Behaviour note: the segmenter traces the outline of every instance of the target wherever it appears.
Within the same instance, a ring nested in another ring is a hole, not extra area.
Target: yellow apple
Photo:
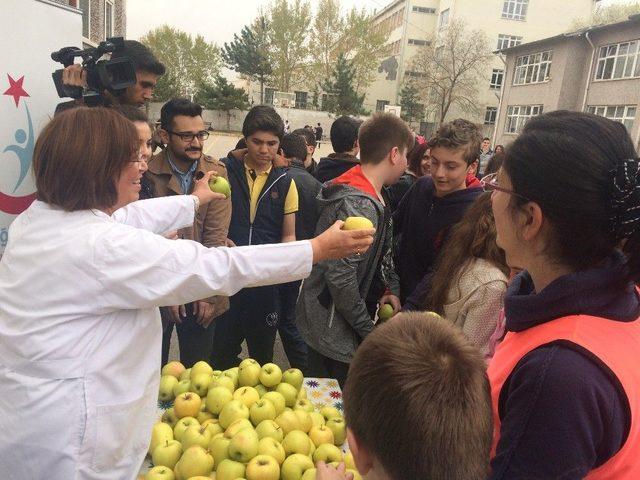
[[[214,464],[214,459],[204,448],[197,446],[192,446],[185,450],[182,456],[176,465],[176,468],[180,473],[183,478],[188,479],[197,475],[208,476],[212,472]]]
[[[333,432],[334,438],[334,445],[341,446],[345,442],[346,438],[346,425],[344,419],[340,418],[332,418],[326,421],[326,426]]]
[[[170,375],[163,375],[160,380],[159,392],[158,399],[165,402],[173,400],[174,396],[173,391],[174,387],[179,383],[178,379],[174,376]]]
[[[214,459],[216,467],[220,465],[223,460],[229,458],[228,449],[230,439],[223,436],[213,437],[209,446],[209,450]]]
[[[297,400],[306,400],[307,398],[307,392],[306,388],[302,387],[301,387],[296,397]]]
[[[241,401],[249,408],[256,402],[261,398],[258,392],[254,387],[245,386],[237,389],[233,394],[233,398]]]
[[[285,451],[281,444],[272,438],[266,437],[259,440],[258,447],[258,455],[268,455],[272,457],[281,465],[284,461],[286,457]]]
[[[301,478],[301,480],[316,480],[317,470],[316,468],[312,468],[305,471]]]
[[[281,468],[281,480],[300,480],[306,470],[314,468],[314,465],[311,459],[307,455],[299,454],[294,454],[286,458]]]
[[[179,379],[180,381],[185,380],[190,380],[190,378],[191,368],[184,370],[180,375]]]
[[[152,453],[152,461],[155,466],[164,466],[173,469],[183,453],[183,449],[181,443],[176,440],[169,440],[162,444],[156,446]]]
[[[344,462],[346,466],[347,469],[357,470],[353,457],[352,451],[348,451],[344,456]]]
[[[154,449],[159,445],[163,444],[167,441],[173,440],[174,438],[173,430],[171,426],[166,423],[162,422],[158,422],[153,425],[150,444],[148,449],[148,453],[152,454]]]
[[[197,375],[202,374],[206,374],[212,377],[213,370],[207,362],[203,361],[197,361],[191,368],[190,377],[192,381]]]
[[[191,382],[188,378],[183,380],[179,380],[179,382],[178,383],[174,385],[172,393],[173,393],[174,398],[178,396],[183,393],[185,393],[189,391],[191,386]]]
[[[282,382],[287,383],[295,387],[298,391],[301,389],[304,378],[302,371],[296,368],[291,368],[283,372],[282,378]]]
[[[343,462],[343,455],[341,450],[336,446],[332,444],[326,443],[317,447],[312,456],[314,463],[321,461],[326,463],[337,462]]]
[[[310,448],[309,437],[303,431],[299,430],[293,430],[287,434],[284,438],[282,445],[284,449],[287,456],[296,453],[300,453],[306,455],[310,455]]]
[[[280,474],[280,465],[275,459],[267,455],[258,455],[250,460],[246,468],[246,480],[279,480]]]
[[[267,363],[262,366],[259,376],[259,380],[262,385],[269,388],[274,387],[280,383],[283,375],[282,371],[279,366],[273,363]]]
[[[233,436],[229,445],[229,456],[232,460],[244,463],[246,463],[258,454],[258,441],[259,441],[257,433],[252,429],[243,429]]]
[[[256,402],[250,407],[250,418],[252,423],[256,426],[260,423],[265,420],[274,420],[276,417],[276,411],[275,407],[271,401],[267,399],[261,399]]]
[[[352,217],[348,217],[344,220],[344,224],[342,228],[344,230],[355,230],[370,229],[375,228],[373,224],[368,218],[357,216]]]
[[[388,303],[384,303],[386,304],[381,305],[379,309],[378,310],[378,316],[379,320],[384,321],[390,319],[393,315],[394,314],[392,305]]]
[[[182,436],[181,441],[183,449],[186,450],[193,445],[197,445],[203,448],[208,448],[212,436],[210,431],[206,427],[198,426],[191,426],[187,428]]]
[[[322,444],[328,443],[334,445],[334,436],[332,431],[326,425],[322,425],[317,427],[315,426],[310,429],[309,434],[309,438],[313,441],[315,446],[318,447]]]
[[[231,423],[236,420],[240,418],[249,419],[249,410],[246,405],[239,400],[231,400],[223,407],[218,417],[220,425],[224,428],[228,428]]]
[[[325,425],[325,418],[318,412],[314,411],[309,413],[312,420],[313,426],[318,426]]]
[[[216,419],[215,416],[211,413],[205,410],[201,409],[196,418],[202,424],[206,421]],[[204,402],[202,405],[204,406]]]
[[[259,382],[259,378],[261,370],[260,364],[253,359],[249,358],[244,360],[239,364],[238,371],[238,385],[243,386],[248,386],[255,387]]]
[[[176,417],[181,418],[189,416],[190,417],[196,417],[200,411],[201,403],[201,398],[197,393],[190,392],[179,394],[174,401],[174,410]]]
[[[230,184],[224,177],[218,176],[212,176],[209,180],[209,186],[211,191],[225,195],[226,198],[229,198],[231,194]]]
[[[223,407],[229,402],[233,399],[233,395],[228,388],[221,386],[217,386],[213,387],[210,387],[207,393],[205,400],[205,404],[208,411],[218,416]]]
[[[191,380],[190,391],[198,394],[203,399],[207,394],[208,390],[213,378],[211,375],[205,373],[201,373],[193,376]]]
[[[149,470],[144,478],[146,480],[175,480],[175,476],[171,468],[163,466],[156,466]]]
[[[249,420],[243,418],[239,418],[230,424],[228,428],[225,430],[224,435],[227,438],[231,439],[235,434],[244,429],[248,428],[253,429],[253,426]]]
[[[312,412],[314,411],[314,407],[312,403],[307,399],[300,399],[298,400],[297,400],[293,408],[295,410],[302,410],[308,412]]]
[[[216,378],[213,378],[209,386],[209,390],[215,387],[223,387],[227,389],[232,395],[235,390],[235,384],[232,378],[225,375],[222,375]]]
[[[206,419],[203,424],[202,422],[202,427],[207,429],[211,435],[212,438],[219,433],[224,433],[224,432],[217,419]]]
[[[239,387],[238,378],[238,369],[239,368],[235,367],[234,368],[226,370],[222,373],[221,377],[226,377],[232,380],[234,386],[234,390],[238,388]]]
[[[184,417],[177,421],[173,431],[175,440],[181,441],[183,435],[186,430],[191,426],[200,426],[200,425],[197,419],[193,417]]]
[[[326,420],[328,420],[332,418],[342,418],[342,414],[341,413],[337,408],[330,406],[326,406],[322,408],[321,407],[320,412]]]
[[[264,420],[258,424],[255,429],[260,439],[267,438],[272,438],[278,442],[282,442],[284,435],[282,428],[275,421],[271,420]]]
[[[283,395],[275,391],[269,391],[262,396],[263,399],[266,399],[272,402],[274,406],[276,411],[276,415],[280,415],[284,410],[286,405],[286,401]]]
[[[259,384],[254,387],[259,394],[261,398],[262,398],[264,394],[268,392],[268,391],[265,386],[259,383]]]
[[[298,417],[300,429],[306,433],[308,433],[313,425],[313,422],[309,413],[309,412],[302,410],[294,410],[294,414]]]
[[[170,361],[166,365],[162,367],[161,374],[162,376],[169,375],[173,376],[178,379],[180,379],[180,377],[185,370],[184,366],[181,362],[177,361]]]
[[[289,407],[293,407],[297,399],[298,392],[295,387],[287,383],[280,383],[276,388],[276,392],[280,393],[285,399],[285,405]]]
[[[216,480],[236,480],[244,477],[245,473],[245,465],[239,462],[234,461],[229,459],[224,459],[219,465],[216,470]]]
[[[276,417],[275,421],[282,429],[284,435],[285,435],[294,430],[301,430],[300,422],[297,415],[292,411],[285,411]]]
[[[162,423],[167,423],[172,429],[176,426],[175,425],[179,419],[175,416],[175,413],[173,407],[171,407],[164,412],[161,418]]]
[[[353,469],[348,469],[347,468],[346,473],[351,473],[353,476],[353,480],[363,480],[362,476],[360,474],[357,470]]]

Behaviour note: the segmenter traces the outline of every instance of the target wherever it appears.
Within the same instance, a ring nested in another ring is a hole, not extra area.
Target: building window
[[[523,37],[521,36],[507,35],[503,34],[499,34],[498,37],[497,50],[501,50],[515,46],[520,45],[522,42]]]
[[[552,51],[548,51],[517,57],[513,82],[514,85],[520,85],[538,83],[544,82],[549,80],[552,58]]]
[[[439,24],[439,28],[443,28],[447,26],[449,22],[449,19],[450,9],[444,9],[440,14]]]
[[[275,89],[271,88],[265,88],[264,91],[264,103],[268,105],[273,105],[274,96],[275,92]]]
[[[490,84],[490,89],[494,89],[497,90],[501,89],[502,83],[503,85],[504,70],[500,69],[493,69],[492,72]]]
[[[79,4],[79,8],[82,12],[82,37],[89,39],[90,37],[90,0],[80,0]]]
[[[295,91],[295,108],[300,109],[305,109],[307,108],[307,104],[308,92],[302,91]]]
[[[423,7],[417,6],[413,6],[412,9],[413,12],[431,14],[435,14],[437,9],[433,8]]]
[[[113,37],[114,11],[113,3],[109,0],[105,0],[105,38]]]
[[[385,106],[390,104],[390,101],[386,100],[377,100],[376,105],[376,111],[379,112],[383,112],[385,108]]]
[[[525,20],[527,11],[528,4],[528,0],[505,0],[503,6],[502,14],[502,18],[508,19],[521,20]]]
[[[430,41],[417,39],[408,39],[408,44],[411,45],[423,46],[428,45],[431,43]]]
[[[507,107],[507,116],[505,126],[505,133],[517,134],[521,131],[528,120],[535,116],[541,115],[543,111],[543,105],[514,105]]]
[[[640,77],[640,40],[633,41],[600,47],[598,57],[595,80],[606,80],[626,78]]]
[[[497,107],[487,107],[485,113],[484,124],[489,125],[494,124],[496,123],[497,111]]]
[[[588,106],[587,112],[608,118],[609,119],[621,122],[626,127],[629,132],[631,131],[635,118],[637,107],[634,105],[618,105],[614,106]]]

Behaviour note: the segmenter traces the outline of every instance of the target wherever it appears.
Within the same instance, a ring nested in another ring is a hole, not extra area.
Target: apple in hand
[[[259,382],[259,378],[261,370],[260,364],[253,359],[248,358],[244,360],[239,364],[238,371],[238,384],[241,386],[248,386],[255,387]]]
[[[213,193],[214,192],[223,194],[227,198],[229,198],[231,194],[230,184],[224,177],[218,176],[212,176],[209,180],[209,187]]]
[[[287,456],[292,455],[290,454],[298,453],[306,455],[310,455],[310,446],[309,437],[303,431],[299,430],[293,430],[286,435],[282,443],[284,449]]]
[[[183,449],[181,443],[176,440],[169,440],[162,444],[156,446],[152,454],[152,461],[155,466],[164,466],[173,469],[183,453]]]
[[[281,476],[282,480],[301,480],[302,476],[306,470],[314,468],[314,465],[310,457],[306,455],[296,453],[286,458],[281,468]]]
[[[274,420],[276,417],[276,411],[275,407],[271,401],[267,399],[260,399],[251,406],[250,411],[250,418],[252,423],[256,426],[265,420]]]
[[[277,461],[273,458],[267,455],[258,455],[249,462],[246,468],[246,480],[279,480],[280,476],[280,467]]]
[[[379,309],[378,310],[378,316],[379,320],[384,321],[390,319],[394,314],[392,305],[388,303],[384,303],[386,304],[381,305]]]
[[[255,429],[260,439],[267,438],[272,438],[278,442],[282,442],[284,435],[282,428],[275,421],[271,420],[264,420],[258,424]]]
[[[272,402],[274,406],[276,411],[276,415],[280,415],[284,410],[286,406],[286,402],[283,395],[275,391],[269,391],[262,396],[262,399],[266,399]]]
[[[226,429],[230,426],[232,422],[240,418],[249,419],[249,410],[247,406],[239,400],[234,399],[227,403],[222,409],[219,415],[218,419],[221,426]]]
[[[179,394],[174,401],[174,412],[178,418],[188,417],[196,417],[200,411],[201,405],[201,398],[197,393],[190,392]]]
[[[314,426],[310,429],[309,433],[309,437],[313,442],[316,447],[318,447],[323,444],[334,444],[334,436],[332,430],[325,425],[320,426]]]
[[[286,453],[282,445],[277,441],[270,437],[266,437],[259,440],[258,447],[258,455],[267,455],[272,457],[281,465],[284,461],[286,457]]]
[[[282,378],[282,382],[287,383],[295,387],[299,391],[302,385],[304,378],[302,371],[296,368],[290,368],[283,372]]]
[[[207,393],[205,400],[205,404],[208,411],[216,415],[219,415],[223,407],[229,402],[233,399],[233,395],[228,388],[220,386],[210,387]]]
[[[314,452],[312,457],[315,464],[316,462],[322,461],[326,463],[337,462],[343,462],[343,455],[341,449],[334,445],[326,443],[319,446]]]
[[[375,228],[373,224],[368,218],[357,216],[348,217],[344,220],[344,224],[342,228],[344,230],[357,230],[370,229]]]
[[[269,388],[274,387],[279,384],[282,380],[283,375],[282,371],[279,366],[273,363],[267,363],[262,366],[261,371],[259,375],[259,380],[262,385]]]
[[[326,426],[333,432],[334,438],[334,445],[341,446],[345,442],[346,438],[346,425],[344,419],[340,418],[332,418],[326,421]]]
[[[276,388],[276,392],[280,393],[285,399],[285,405],[292,408],[295,404],[297,397],[298,392],[295,387],[287,383],[280,383]]]
[[[228,451],[230,459],[240,462],[246,463],[258,454],[258,441],[259,441],[257,433],[252,429],[243,429],[234,435],[230,442]]]
[[[221,462],[217,468],[215,480],[236,480],[244,477],[245,473],[245,465],[239,462],[234,461],[229,459],[226,459]]]
[[[175,480],[175,475],[171,468],[164,466],[155,466],[147,472],[146,477],[145,475],[145,480]]]
[[[184,366],[181,362],[177,361],[171,361],[162,367],[161,374],[162,376],[169,375],[173,376],[178,379],[180,379],[180,377],[185,370]]]

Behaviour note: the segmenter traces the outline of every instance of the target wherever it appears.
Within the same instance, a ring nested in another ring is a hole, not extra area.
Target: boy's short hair
[[[307,147],[304,137],[295,133],[285,134],[280,144],[284,157],[288,159],[296,159],[302,161],[306,160],[307,152]]]
[[[406,153],[413,148],[414,140],[414,136],[405,122],[400,118],[390,113],[376,113],[360,127],[358,137],[359,141],[361,162],[363,164],[378,164],[384,159],[393,147],[398,147],[399,150]]]
[[[347,152],[353,149],[355,143],[358,138],[358,131],[362,123],[362,121],[349,116],[341,116],[332,123],[330,130],[330,138],[333,149],[335,153],[342,153]]]
[[[154,74],[160,76],[164,75],[166,70],[164,64],[160,62],[149,48],[138,41],[132,40],[124,40],[124,49],[113,52],[111,58],[114,59],[122,57],[126,57],[130,59],[134,65],[135,70]]]
[[[470,165],[477,160],[478,154],[481,148],[482,138],[479,127],[475,124],[465,119],[457,119],[441,125],[436,134],[429,142],[429,148],[442,147],[448,149],[459,151],[463,151],[463,157],[467,164]]]
[[[202,107],[186,98],[173,98],[164,104],[161,109],[160,120],[161,128],[167,131],[172,130],[173,119],[177,116],[184,116],[193,117],[202,116]]]
[[[315,146],[316,142],[315,136],[314,132],[310,130],[307,128],[300,128],[295,130],[291,133],[303,136],[307,146]]]
[[[488,137],[484,137],[482,140],[482,142],[486,141],[490,141],[490,138]]]
[[[265,105],[258,105],[250,109],[243,123],[242,132],[244,137],[246,138],[259,131],[263,131],[271,133],[277,136],[281,141],[284,135],[284,122],[280,116],[273,107]]]
[[[349,427],[362,446],[374,456],[393,479],[463,479],[467,480],[484,479],[489,471],[489,460],[493,429],[489,386],[483,357],[451,323],[432,313],[412,312],[400,314],[377,328],[368,335],[357,351],[351,364],[344,390],[345,418]]]

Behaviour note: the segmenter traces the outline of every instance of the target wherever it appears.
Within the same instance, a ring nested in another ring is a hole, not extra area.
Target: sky
[[[150,30],[165,24],[193,34],[201,34],[208,41],[221,46],[226,42],[231,42],[234,33],[239,33],[243,26],[255,18],[260,7],[266,7],[272,1],[268,0],[127,0],[127,37],[131,39],[138,39]],[[370,11],[379,10],[390,3],[390,0],[341,0],[342,10],[349,10],[354,6],[359,9],[364,8]],[[616,3],[629,3],[630,0],[602,0],[602,5],[608,5]],[[317,0],[311,0],[312,7],[317,4]]]

